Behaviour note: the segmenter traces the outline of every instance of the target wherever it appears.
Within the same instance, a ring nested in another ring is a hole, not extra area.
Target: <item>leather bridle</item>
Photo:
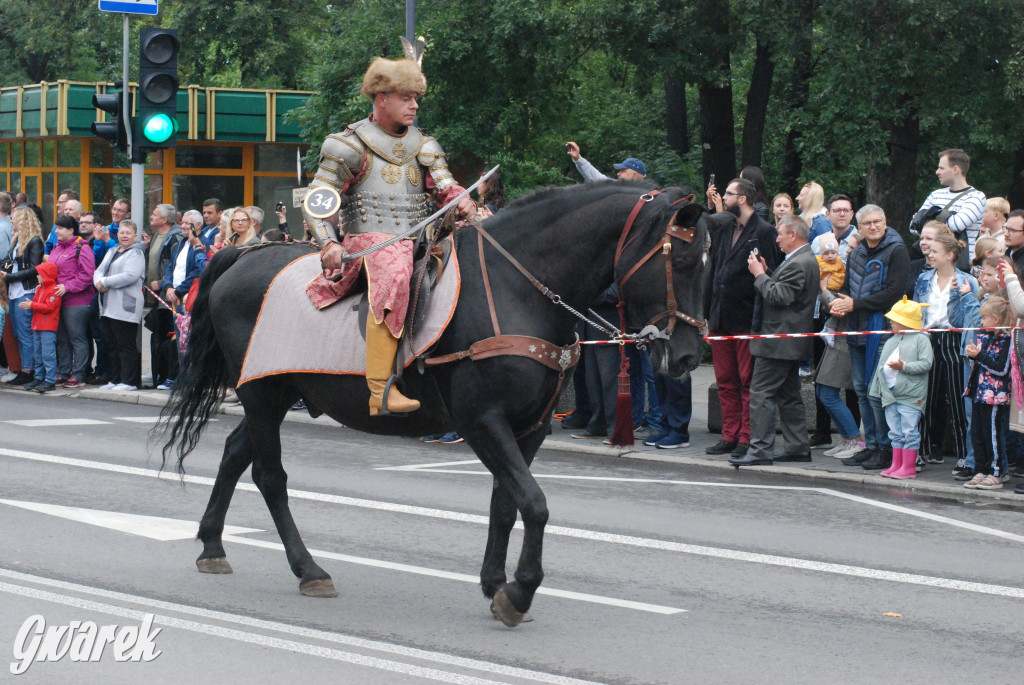
[[[697,228],[676,226],[670,221],[661,240],[618,280],[620,299],[618,305],[622,330],[626,330],[624,284],[648,261],[660,252],[665,256],[666,284],[667,295],[666,302],[666,310],[650,319],[645,325],[652,325],[668,317],[668,322],[663,332],[669,337],[673,333],[677,319],[702,331],[706,328],[706,321],[691,316],[679,310],[674,291],[672,260],[672,239],[676,238],[688,244],[692,244],[696,238]],[[654,190],[641,195],[626,221],[616,249],[614,264],[617,267],[626,244],[627,238],[638,215],[644,206],[660,194],[661,190]]]

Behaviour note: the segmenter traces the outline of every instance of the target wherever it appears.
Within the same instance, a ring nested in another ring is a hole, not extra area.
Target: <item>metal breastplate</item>
[[[419,129],[412,127],[401,137],[388,134],[367,119],[351,128],[366,147],[366,169],[358,180],[342,198],[341,216],[344,231],[354,233],[376,232],[394,234],[402,233],[429,215],[429,195],[425,193],[424,170],[415,158],[424,137]]]

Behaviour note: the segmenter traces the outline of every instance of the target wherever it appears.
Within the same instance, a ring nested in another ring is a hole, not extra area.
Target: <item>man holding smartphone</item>
[[[704,310],[711,335],[744,335],[754,330],[756,291],[754,287],[754,277],[747,267],[751,252],[765,260],[766,271],[772,272],[781,260],[775,228],[754,211],[755,186],[752,182],[738,177],[731,181],[722,197],[725,211],[711,215],[711,249],[706,271]],[[750,390],[754,367],[749,340],[713,341],[711,347],[723,423],[721,441],[705,450],[709,454],[717,455],[730,453],[738,457],[746,455],[750,444]]]
[[[581,156],[579,147],[577,143],[570,141],[566,143],[566,152],[574,162],[578,170],[587,182],[591,182],[603,180],[614,180],[602,174],[587,160]],[[616,175],[621,180],[643,180],[646,176],[647,170],[645,165],[640,159],[629,157],[619,163],[612,165],[617,170]]]
[[[197,210],[188,210],[182,217],[182,229],[186,239],[179,242],[174,248],[164,276],[163,285],[167,302],[178,309],[182,300],[189,290],[194,279],[198,277],[206,262],[206,248],[200,236],[204,218]]]

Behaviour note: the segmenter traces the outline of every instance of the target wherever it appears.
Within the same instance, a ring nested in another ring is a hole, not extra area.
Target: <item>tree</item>
[[[119,15],[99,12],[92,0],[51,0],[42,8],[39,3],[26,0],[4,0],[0,5],[0,25],[3,31],[0,43],[0,84],[16,85],[63,79],[76,80],[99,80],[109,78],[106,74],[120,73],[121,24]]]

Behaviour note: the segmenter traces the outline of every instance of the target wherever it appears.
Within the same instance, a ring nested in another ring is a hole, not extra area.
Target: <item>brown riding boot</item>
[[[367,316],[366,337],[366,380],[371,394],[369,401],[369,414],[373,416],[379,414],[383,404],[383,395],[387,380],[391,376],[398,345],[398,341],[391,333],[385,323],[375,323],[372,313]],[[420,406],[419,401],[404,397],[393,385],[388,395],[387,406],[388,413],[406,413],[416,411]]]

